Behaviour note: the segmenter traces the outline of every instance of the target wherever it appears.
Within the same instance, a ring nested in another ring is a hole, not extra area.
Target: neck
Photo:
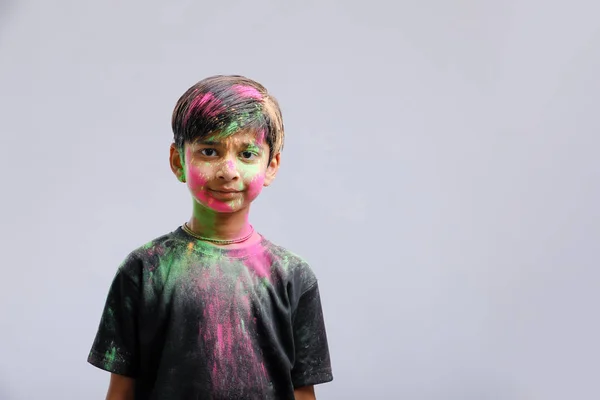
[[[198,235],[212,239],[227,240],[237,239],[246,235],[250,232],[251,228],[248,221],[249,207],[230,213],[218,213],[194,202],[193,214],[188,223],[191,230]]]

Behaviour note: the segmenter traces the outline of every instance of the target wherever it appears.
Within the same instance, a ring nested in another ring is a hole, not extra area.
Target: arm
[[[294,396],[295,400],[316,400],[315,392],[314,390],[314,386],[310,385],[312,386],[306,386],[298,388],[294,390]]]
[[[109,387],[107,395],[105,400],[134,400],[135,384],[135,380],[132,378],[112,373],[111,375]]]
[[[294,363],[291,371],[292,381],[295,388],[295,400],[316,400],[314,385],[332,381],[331,365],[324,322],[318,289],[316,282],[300,296],[295,312],[292,318],[295,356]]]
[[[111,373],[110,382],[106,396],[106,400],[134,400],[135,381],[133,377],[137,376],[139,369],[138,343],[137,345],[138,331],[137,323],[140,306],[140,293],[138,280],[130,275],[138,275],[129,271],[134,269],[136,261],[129,259],[119,269],[114,278],[109,290],[104,309],[95,339],[88,357],[88,363]]]

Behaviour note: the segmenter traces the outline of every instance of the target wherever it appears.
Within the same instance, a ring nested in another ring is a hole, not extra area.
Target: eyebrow
[[[194,142],[194,144],[199,145],[220,146],[222,145],[222,142],[211,140],[198,140]]]
[[[195,142],[194,143],[194,144],[201,145],[214,146],[216,147],[223,146],[223,143],[219,141],[211,140],[199,140]],[[249,141],[244,141],[240,143],[241,148],[242,147],[253,148],[261,148],[255,142]]]

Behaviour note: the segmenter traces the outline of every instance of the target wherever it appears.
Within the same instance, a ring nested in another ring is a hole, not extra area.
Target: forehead
[[[234,145],[254,145],[259,146],[266,145],[265,135],[264,130],[257,131],[255,130],[241,130],[234,133],[226,133],[220,132],[206,135],[206,136],[198,138],[191,142],[196,145],[205,144],[210,144],[227,146]]]

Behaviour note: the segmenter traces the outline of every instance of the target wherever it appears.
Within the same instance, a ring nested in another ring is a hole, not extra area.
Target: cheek
[[[262,190],[265,178],[265,176],[264,172],[258,174],[254,176],[250,182],[249,182],[247,187],[248,195],[252,199],[257,197],[260,193]]]
[[[199,194],[199,192],[204,192],[206,184],[208,180],[206,176],[201,169],[194,166],[190,166],[187,172],[187,181],[189,189],[195,194]]]

